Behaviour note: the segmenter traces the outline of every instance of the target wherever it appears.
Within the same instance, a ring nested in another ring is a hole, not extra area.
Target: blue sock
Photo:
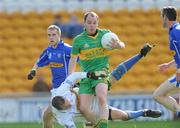
[[[126,111],[128,115],[128,120],[137,118],[143,116],[144,113],[143,110],[138,110],[140,111]]]
[[[132,66],[136,64],[142,57],[140,54],[138,54],[125,61],[120,64],[112,71],[111,75],[115,77],[117,81],[118,80],[126,73],[126,72],[132,68]]]
[[[176,111],[176,116],[179,117],[180,117],[180,111],[178,111],[177,113]]]

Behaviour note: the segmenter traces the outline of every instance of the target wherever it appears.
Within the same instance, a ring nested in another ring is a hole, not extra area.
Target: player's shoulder
[[[84,32],[81,33],[74,38],[74,40],[78,40],[82,38],[84,36]]]
[[[180,31],[180,24],[177,24],[177,25],[174,30],[176,31]]]
[[[79,45],[80,41],[81,43],[83,39],[84,41],[84,33],[82,31],[82,33],[78,35],[74,38],[72,43],[75,44]]]
[[[66,43],[64,43],[64,46],[68,48],[72,48],[72,46]]]
[[[49,45],[48,47],[43,50],[46,51],[51,51],[49,50],[53,48]]]
[[[172,34],[179,37],[180,33],[180,24],[179,23],[174,27],[173,28],[170,32]]]
[[[105,34],[105,33],[112,32],[108,29],[98,29],[98,32]]]

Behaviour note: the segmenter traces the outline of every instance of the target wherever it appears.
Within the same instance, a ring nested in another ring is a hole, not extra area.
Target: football
[[[112,50],[111,45],[111,41],[112,39],[119,40],[118,36],[114,33],[113,32],[109,32],[107,33],[102,36],[101,43],[103,48],[110,50]]]

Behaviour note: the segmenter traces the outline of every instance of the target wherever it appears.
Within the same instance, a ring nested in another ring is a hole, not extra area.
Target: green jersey
[[[108,63],[109,57],[108,52],[103,47],[102,49],[101,40],[102,36],[106,33],[111,31],[104,29],[98,29],[97,32],[96,36],[88,36],[86,31],[83,32],[74,39],[72,47],[72,56],[79,56],[80,60],[80,66],[82,71],[92,71],[109,70],[109,61]]]

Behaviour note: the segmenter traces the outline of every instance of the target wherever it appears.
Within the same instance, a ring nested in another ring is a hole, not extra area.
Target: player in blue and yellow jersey
[[[71,46],[65,43],[61,40],[61,31],[58,26],[54,25],[50,25],[47,30],[48,39],[50,44],[49,45],[42,53],[37,61],[34,65],[32,69],[28,75],[28,79],[31,80],[32,80],[36,73],[38,68],[46,66],[49,66],[51,70],[52,76],[52,87],[51,92],[53,96],[53,93],[56,93],[56,90],[66,78],[68,74],[68,66],[70,58],[71,52]],[[52,126],[52,112],[50,104],[45,111],[43,115],[44,127],[45,128],[51,128]]]
[[[177,12],[175,7],[167,6],[169,7],[164,7],[161,12],[161,16],[163,24],[163,27],[167,28],[169,31],[169,46],[170,50],[174,53],[174,58],[172,61],[159,65],[159,67],[160,71],[164,71],[173,66],[176,66],[177,70],[174,76],[173,76],[166,81],[164,82],[155,90],[154,95],[154,99],[158,102],[163,105],[167,108],[176,113],[177,117],[180,117],[180,106],[174,98],[169,95],[173,93],[178,93],[180,90],[180,25],[177,21]]]
[[[87,72],[100,71],[104,71],[109,72],[109,63],[108,61],[109,55],[105,52],[106,50],[102,48],[101,41],[102,36],[106,33],[111,31],[104,29],[98,29],[98,23],[99,19],[97,14],[93,12],[87,12],[84,16],[84,22],[85,30],[80,35],[76,36],[73,42],[72,55],[69,66],[69,72],[71,73],[75,71],[76,62],[78,55],[80,59],[80,66],[82,71]],[[81,80],[80,85],[79,93],[80,101],[80,110],[87,120],[95,124],[96,124],[98,120],[100,123],[99,127],[102,128],[107,128],[108,114],[107,96],[108,86],[108,78],[102,78],[97,80],[93,80],[88,78],[85,78]],[[100,111],[96,120],[95,116],[96,117],[93,113],[90,108],[91,104],[91,100],[93,95],[97,95],[96,96],[99,102],[99,109]],[[112,40],[113,48],[114,49],[118,49],[123,48],[125,47],[124,43],[120,43],[119,44],[120,40]]]

